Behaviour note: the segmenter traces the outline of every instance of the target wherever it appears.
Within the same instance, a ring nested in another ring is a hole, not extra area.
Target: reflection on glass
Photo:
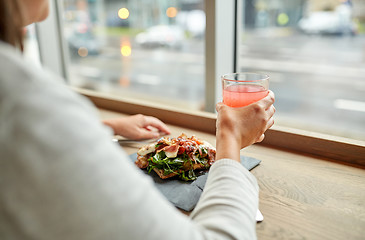
[[[175,106],[187,109],[202,109],[204,102],[204,45],[205,17],[203,0],[175,0],[171,1],[161,0],[152,1],[138,0],[63,0],[63,7],[64,11],[63,16],[64,35],[67,41],[70,58],[68,64],[70,83],[75,86],[92,89],[118,95],[124,97],[133,97]]]
[[[258,71],[270,74],[270,87],[276,94],[276,124],[309,130],[358,139],[365,140],[365,13],[365,1],[357,0],[335,0],[331,1],[321,0],[280,0],[276,1],[262,0],[245,0],[243,6],[243,22],[238,57],[239,71]]]

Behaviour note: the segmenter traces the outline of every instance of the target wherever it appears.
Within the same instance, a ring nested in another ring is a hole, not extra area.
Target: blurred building
[[[341,4],[346,4],[346,3],[351,5],[353,10],[353,14],[352,12],[354,18],[360,18],[365,20],[365,1],[363,0],[308,0],[308,11],[312,12],[323,11],[333,11]]]
[[[246,28],[260,28],[281,27],[279,26],[287,27],[291,27],[296,26],[300,19],[302,18],[304,10],[306,6],[307,0],[246,0],[244,4],[244,9],[243,11],[245,16],[243,20]]]
[[[354,21],[363,22],[365,21],[365,0],[244,0],[243,9],[244,14],[243,23],[246,29],[272,28],[279,27],[286,27],[297,28],[299,23],[303,18],[307,18],[316,13],[323,13],[321,17],[316,18],[314,25],[326,24],[325,21],[335,21],[328,18],[342,18],[344,22]],[[331,15],[337,15],[335,16],[329,16]]]
[[[171,7],[175,8],[179,12],[194,10],[199,9],[204,10],[203,0],[177,0],[173,1],[169,0],[99,0],[103,6],[103,12],[100,12],[100,17],[99,19],[105,16],[107,25],[113,27],[123,26],[127,26],[133,28],[138,28],[142,29],[161,24],[175,24],[176,19],[167,15],[166,10]],[[119,19],[117,13],[120,8],[127,8],[130,14],[127,19]],[[97,0],[88,0],[88,2],[94,2]]]

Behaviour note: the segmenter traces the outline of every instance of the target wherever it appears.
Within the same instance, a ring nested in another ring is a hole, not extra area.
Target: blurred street
[[[181,49],[161,48],[143,48],[132,43],[131,50],[131,55],[127,57],[122,56],[119,44],[119,39],[110,38],[107,45],[99,56],[77,59],[69,66],[71,73],[76,78],[72,81],[86,80],[86,87],[93,88],[102,88],[111,92],[127,96],[146,95],[141,97],[145,99],[149,97],[160,98],[160,102],[172,101],[178,106],[185,104],[182,107],[190,109],[200,109],[204,101],[204,52],[204,45],[203,41],[197,41],[193,40],[185,42]],[[94,79],[94,82],[90,83],[90,79]]]
[[[269,74],[271,78],[270,87],[276,94],[276,107],[278,112],[276,122],[283,125],[332,133],[365,140],[365,35],[340,37],[332,36],[313,36],[302,34],[296,34],[269,39],[263,34],[258,33],[252,34],[248,33],[240,49],[239,71],[257,71]],[[88,79],[85,87],[96,88],[126,96],[161,96],[159,101],[190,109],[202,109],[204,105],[204,42],[200,40],[186,40],[181,49],[161,48],[142,48],[131,41],[131,55],[125,58],[121,55],[120,42],[125,41],[115,37],[108,39],[108,43],[97,57],[78,58],[69,67],[73,76],[77,76],[73,81]],[[310,122],[316,122],[315,126],[311,126]],[[94,79],[93,85],[89,79]],[[328,59],[334,60],[329,63]]]
[[[349,36],[345,37],[327,36],[292,35],[287,37],[270,38],[270,44],[266,41],[265,36],[248,38],[245,45],[241,49],[240,61],[241,71],[260,71],[271,75],[270,88],[276,93],[277,123],[281,125],[305,129],[310,129],[315,131],[365,140],[365,36]]]

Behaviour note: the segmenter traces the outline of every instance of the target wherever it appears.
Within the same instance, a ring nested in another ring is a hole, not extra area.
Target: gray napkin
[[[151,176],[158,190],[173,204],[177,207],[183,210],[187,211],[191,211],[196,205],[200,197],[205,185],[207,179],[208,173],[207,171],[198,172],[198,176],[196,180],[187,182],[175,178],[162,180],[153,170],[149,175],[144,168],[143,172],[148,175]],[[257,166],[262,161],[257,159],[245,156],[241,156],[241,163],[246,169],[250,170]],[[137,153],[135,153],[130,155],[130,158],[134,163],[137,158]]]

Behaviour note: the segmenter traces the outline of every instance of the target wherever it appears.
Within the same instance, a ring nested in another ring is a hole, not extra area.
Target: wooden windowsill
[[[348,139],[294,129],[277,126],[275,126],[266,132],[266,137],[262,144],[267,146],[311,155],[328,159],[360,167],[365,167],[365,142]],[[215,133],[216,114],[207,112],[187,111],[154,103],[144,102],[140,100],[132,99],[126,99],[119,97],[111,97],[110,95],[84,89],[72,88],[76,91],[88,97],[98,108],[106,109],[125,114],[135,114],[140,113],[157,117],[167,123],[212,134]]]

